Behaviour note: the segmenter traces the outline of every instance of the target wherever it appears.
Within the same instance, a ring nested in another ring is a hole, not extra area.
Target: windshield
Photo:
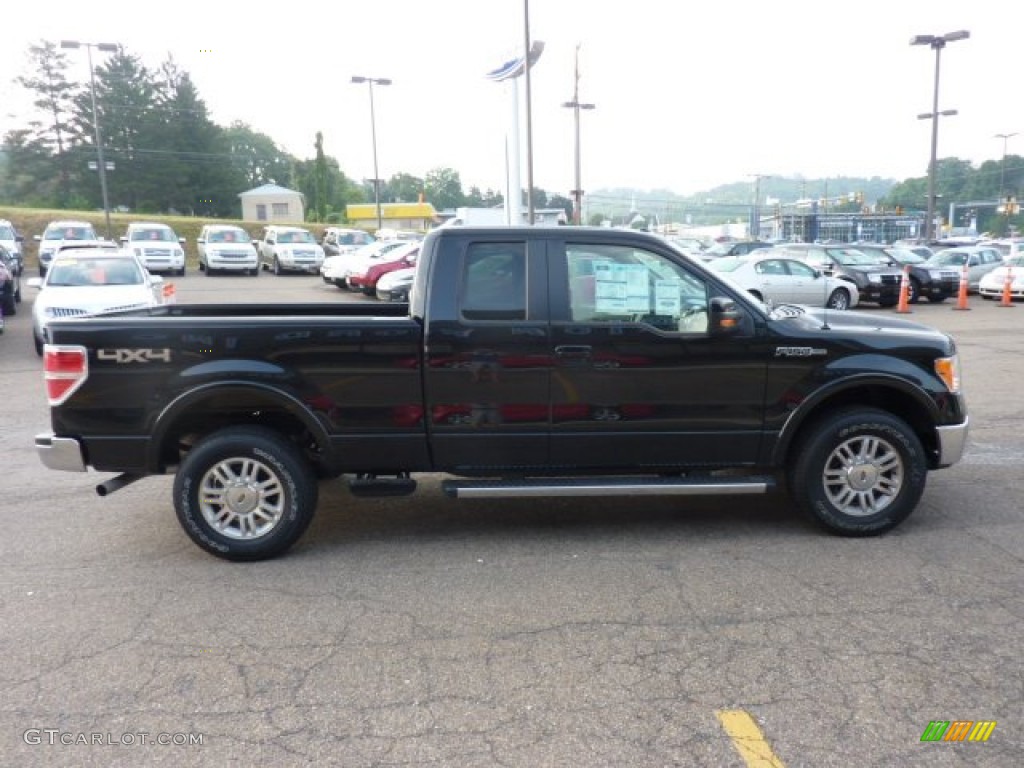
[[[61,226],[48,228],[41,239],[48,240],[98,240],[97,236],[91,226]]]
[[[278,237],[278,243],[316,243],[315,239],[310,232],[302,231],[297,231],[293,232],[281,232]]]
[[[901,264],[917,264],[922,263],[926,260],[921,256],[909,250],[896,248],[886,250],[890,257],[894,260]]]
[[[152,241],[175,242],[178,240],[170,229],[158,228],[150,228],[148,229],[139,229],[132,231],[130,238],[133,241]]]
[[[67,287],[94,286],[138,285],[143,283],[143,277],[140,269],[134,260],[123,258],[67,258],[59,261],[51,266],[47,276],[46,285]]]
[[[840,264],[846,266],[873,266],[883,262],[885,258],[873,255],[870,255],[856,249],[840,248],[827,248],[827,253],[835,259]]]
[[[207,242],[216,243],[226,242],[229,243],[235,242],[246,243],[250,242],[250,237],[244,230],[238,229],[231,229],[227,230],[214,230],[209,232],[207,238]]]
[[[931,264],[941,266],[951,266],[949,265],[961,266],[967,262],[968,254],[962,251],[949,250],[937,254],[927,261]]]

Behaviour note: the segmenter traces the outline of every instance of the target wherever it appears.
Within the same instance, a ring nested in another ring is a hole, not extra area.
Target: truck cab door
[[[424,379],[425,415],[435,466],[444,471],[502,473],[543,469],[548,466],[550,353],[544,240],[493,234],[473,237],[450,236],[441,240],[430,279],[431,304],[425,331]]]
[[[755,337],[755,319],[748,309],[733,300],[739,314],[731,332],[722,334],[712,314],[724,304],[717,297],[724,290],[701,271],[647,242],[612,245],[580,232],[578,239],[549,244],[552,364],[552,466],[578,470],[668,472],[684,467],[739,466],[756,462],[763,429],[767,354]]]

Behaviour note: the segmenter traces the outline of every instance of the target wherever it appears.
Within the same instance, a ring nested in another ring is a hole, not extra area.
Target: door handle
[[[589,359],[592,354],[592,347],[589,345],[560,345],[555,347],[555,355],[560,358],[567,359]]]

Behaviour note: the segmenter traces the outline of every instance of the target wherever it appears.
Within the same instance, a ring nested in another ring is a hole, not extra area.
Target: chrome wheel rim
[[[264,463],[248,458],[235,457],[221,461],[209,469],[202,478],[199,490],[199,505],[204,519],[211,528],[224,537],[236,540],[253,540],[269,534],[278,524],[284,515],[286,498],[283,484],[277,475]]]
[[[902,487],[905,474],[904,464],[899,453],[891,443],[876,436],[861,436],[843,442],[832,451],[825,464],[823,475],[824,488],[830,502],[843,513],[857,517],[864,517],[874,515],[886,509],[896,498]]]

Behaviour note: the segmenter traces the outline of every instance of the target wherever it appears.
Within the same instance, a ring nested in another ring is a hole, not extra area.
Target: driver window
[[[680,265],[657,253],[625,246],[612,246],[567,244],[566,249],[568,271],[570,316],[573,322],[602,323],[640,322],[664,331],[688,333],[705,333],[708,329],[708,292],[706,283]]]

